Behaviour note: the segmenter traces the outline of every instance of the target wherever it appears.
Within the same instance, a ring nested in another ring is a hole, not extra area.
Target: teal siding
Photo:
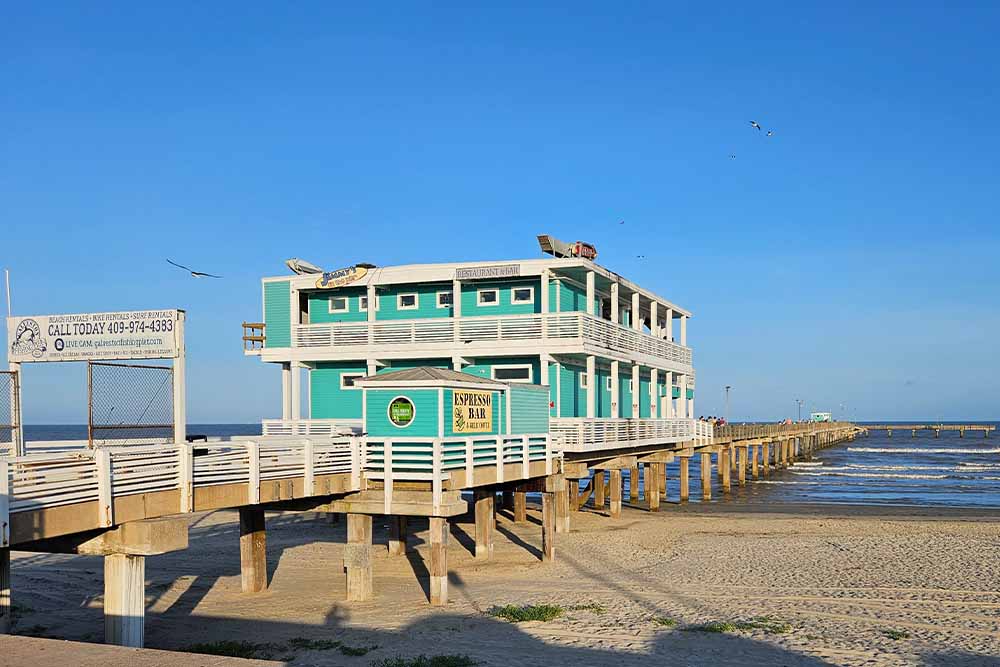
[[[462,317],[528,314],[541,312],[540,279],[523,279],[506,281],[481,281],[464,283],[462,287]],[[534,287],[533,304],[512,304],[512,290],[517,287]],[[497,305],[489,306],[479,306],[477,292],[483,289],[499,289]]]
[[[640,418],[648,418],[651,416],[650,411],[651,406],[650,395],[650,379],[649,372],[640,370],[640,389],[639,398]]]
[[[573,283],[569,283],[564,281],[559,281],[559,312],[586,311],[586,289]],[[552,304],[552,308],[555,309],[555,300],[553,297]],[[597,307],[594,312],[599,312]]]
[[[452,283],[422,283],[420,284],[401,284],[379,287],[377,320],[421,319],[453,316],[452,308],[437,308],[437,292],[442,291],[452,292]],[[409,310],[398,310],[398,294],[416,293],[418,297],[418,308]]]
[[[562,365],[560,375],[561,409],[561,417],[586,417],[587,390],[580,387],[580,375],[585,373],[585,368],[578,366]]]
[[[680,398],[681,394],[680,393],[680,387],[678,386],[672,386],[671,398],[675,399]]]
[[[612,417],[612,393],[608,387],[608,381],[610,377],[610,368],[597,367],[596,372],[598,388],[596,399],[595,413],[597,417]]]
[[[625,367],[619,376],[620,393],[619,406],[619,415],[623,418],[629,418],[633,417],[632,410],[632,393],[630,388],[631,376],[631,370]]]
[[[465,437],[479,435],[495,435],[505,433],[506,417],[505,407],[502,397],[502,392],[496,391],[492,391],[493,399],[492,403],[493,419],[493,429],[487,432],[475,433],[460,433],[456,434],[453,430],[453,419],[450,413],[453,407],[453,390],[446,388],[444,392],[445,410],[444,429],[445,437]]]
[[[532,369],[532,384],[539,384],[541,370],[540,365],[540,361],[538,357],[477,357],[472,360],[473,364],[463,367],[462,372],[467,373],[492,380],[492,367],[499,365],[519,365],[530,364]]]
[[[540,389],[535,386],[514,384],[510,386],[509,397],[511,408],[511,434],[537,433],[548,433],[548,392]]]
[[[361,311],[361,297],[366,295],[367,291],[365,287],[347,287],[337,289],[312,292],[308,295],[309,323],[352,322],[367,321],[367,312]],[[329,313],[330,298],[344,296],[348,298],[349,304],[349,312]]]
[[[550,416],[553,417],[559,417],[556,406],[557,400],[557,384],[556,380],[557,376],[557,367],[555,363],[549,363],[549,386]]]
[[[689,399],[693,399],[694,397],[694,390],[692,389],[687,389],[687,398]]]
[[[402,441],[409,437],[420,438],[433,438],[438,436],[439,400],[438,389],[368,389],[367,394],[366,429],[369,436],[389,438]],[[388,406],[392,399],[403,394],[414,402],[415,410],[414,421],[407,427],[403,428],[393,425],[388,418]]]
[[[320,362],[309,372],[310,390],[310,416],[315,419],[360,419],[362,415],[362,389],[341,389],[340,382],[343,371],[366,373],[366,364],[362,362]]]
[[[425,367],[451,369],[453,364],[450,359],[412,359],[408,360],[388,360],[386,366],[377,370],[376,374],[403,369],[410,369],[420,367]]]
[[[291,343],[290,281],[273,281],[264,283],[264,300],[265,348],[289,348]]]

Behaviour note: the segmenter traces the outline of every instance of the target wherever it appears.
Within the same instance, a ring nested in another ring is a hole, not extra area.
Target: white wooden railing
[[[554,448],[552,439],[548,433],[536,434],[460,437],[388,439],[371,437],[365,438],[366,479],[383,480],[385,490],[386,512],[389,513],[393,484],[397,481],[430,481],[432,485],[434,510],[439,510],[444,482],[450,479],[450,471],[465,470],[468,485],[472,484],[475,467],[495,466],[497,483],[530,477],[530,464],[534,461],[544,461],[546,476],[555,471],[555,462],[562,454]],[[508,478],[505,466],[513,464],[519,467],[512,478]]]
[[[179,489],[178,513],[193,512],[193,489],[226,484],[247,484],[249,504],[260,503],[260,482],[268,480],[303,478],[304,496],[315,495],[315,479],[317,475],[350,474],[349,490],[361,490],[364,453],[359,437],[335,439],[305,439],[266,444],[254,441],[98,448],[86,451],[28,455],[0,460],[0,524],[3,528],[2,547],[9,544],[9,514],[71,504],[98,501],[98,526],[114,525],[114,497]]]
[[[319,347],[409,345],[460,342],[466,343],[559,340],[572,340],[606,349],[613,352],[628,352],[644,354],[688,366],[693,362],[690,348],[581,312],[490,317],[434,318],[411,320],[293,325],[293,346],[302,348]]]
[[[550,431],[552,436],[558,438],[560,448],[566,452],[583,452],[632,447],[650,444],[667,444],[711,437],[711,424],[692,419],[679,418],[661,419],[599,418],[550,418]]]
[[[360,434],[363,428],[361,419],[301,419],[297,420],[285,419],[262,420],[262,435],[267,436],[339,436],[355,434]]]

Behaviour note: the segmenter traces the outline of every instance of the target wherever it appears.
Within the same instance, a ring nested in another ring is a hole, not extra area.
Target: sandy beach
[[[483,665],[620,665],[643,664],[729,665],[985,665],[1000,662],[1000,567],[995,555],[1000,542],[1000,521],[986,510],[886,508],[808,505],[669,505],[659,515],[629,508],[620,522],[587,510],[573,515],[573,532],[558,537],[556,564],[539,562],[540,532],[538,508],[532,508],[528,524],[514,524],[505,512],[499,517],[494,559],[483,563],[472,558],[469,519],[455,521],[450,548],[452,602],[443,610],[426,604],[425,523],[411,533],[409,557],[391,557],[379,548],[375,568],[376,602],[346,604],[341,566],[344,525],[314,513],[268,515],[269,591],[252,596],[240,593],[236,512],[218,512],[192,517],[190,549],[147,560],[147,647],[176,650],[226,639],[258,644],[256,656],[301,665],[364,665],[393,656],[464,654]],[[102,639],[102,561],[97,557],[14,553],[13,574],[17,633],[98,642]],[[488,615],[491,606],[553,603],[565,611],[553,621],[510,623]],[[696,629],[705,623],[750,621],[761,627],[715,633]],[[350,648],[371,648],[365,656],[351,656],[301,640],[335,640]],[[376,540],[384,545],[387,531],[376,522]]]

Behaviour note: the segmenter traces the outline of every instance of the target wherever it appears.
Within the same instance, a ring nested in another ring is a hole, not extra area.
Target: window
[[[442,291],[436,293],[437,301],[437,308],[451,308],[453,305],[453,291]]]
[[[414,310],[418,309],[418,295],[415,293],[403,293],[398,295],[397,300],[397,310]]]
[[[530,286],[528,287],[516,287],[512,289],[511,296],[511,303],[516,305],[519,304],[532,304],[534,301],[534,288]]]
[[[481,289],[477,291],[477,303],[481,306],[493,306],[498,305],[499,300],[498,295],[498,289]]]
[[[588,380],[589,374],[586,372],[580,372],[580,387],[584,389],[588,389]]]
[[[607,391],[611,392],[612,390],[612,379],[610,376],[606,378],[606,387]]]
[[[362,373],[350,372],[345,372],[340,374],[340,386],[342,390],[350,390],[359,389],[355,386],[354,381],[361,378],[366,374]]]
[[[492,379],[506,382],[533,383],[533,370],[531,364],[524,364],[522,365],[507,365],[493,366],[492,371]]]
[[[345,296],[331,296],[329,299],[329,313],[345,313],[349,312],[349,299]]]
[[[367,295],[363,295],[359,297],[359,312],[368,312],[368,299]],[[379,298],[376,294],[375,301],[375,308],[377,312],[379,309]]]

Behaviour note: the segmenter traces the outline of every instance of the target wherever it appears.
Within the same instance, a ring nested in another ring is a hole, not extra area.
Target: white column
[[[682,315],[680,319],[680,344],[687,346],[687,324],[688,316]]]
[[[186,313],[179,310],[175,326],[175,336],[178,343],[178,355],[173,361],[173,401],[174,439],[175,443],[186,443],[186,381],[185,366],[186,362],[185,339],[185,326]],[[18,429],[19,434],[24,429]],[[23,444],[23,436],[21,438]]]
[[[105,629],[105,643],[138,648],[143,647],[144,637],[144,571],[145,557],[121,554],[111,554],[104,557],[105,594],[104,599]]]
[[[557,418],[562,416],[561,409],[561,363],[556,360],[555,366],[556,382],[555,405],[555,413]]]
[[[674,417],[672,390],[673,386],[673,373],[669,371],[664,371],[665,396],[661,400],[661,415],[665,418],[670,418]]]
[[[366,374],[370,376],[377,374],[377,360],[373,359],[366,359]]]
[[[650,394],[649,398],[650,412],[650,417],[655,419],[659,417],[659,406],[658,383],[658,372],[656,368],[652,368],[650,372]],[[653,305],[655,308],[655,301]]]
[[[453,370],[460,372],[462,371],[462,357],[457,355],[452,357]]]
[[[300,366],[298,362],[291,362],[290,367],[291,379],[291,383],[290,387],[291,391],[290,419],[295,420],[301,419],[301,377]]]
[[[366,314],[368,323],[376,321],[377,308],[376,310],[377,297],[375,285],[372,283],[367,286],[366,296],[368,305]]]
[[[594,418],[596,415],[596,385],[597,381],[596,372],[596,357],[593,355],[588,355],[586,363],[587,381],[587,418]]]
[[[619,418],[620,414],[620,392],[619,369],[619,361],[612,359],[610,372],[611,388],[611,418]]]
[[[672,342],[673,336],[673,310],[667,307],[665,315],[665,339]]]
[[[557,277],[555,280],[555,312],[561,312],[561,285],[562,281]]]
[[[637,292],[632,294],[631,301],[631,320],[632,330],[641,331],[642,323],[641,325],[640,304],[640,296]]]
[[[650,306],[650,333],[655,337],[659,337],[659,322],[658,303],[655,301],[651,301]]]
[[[593,270],[588,270],[586,276],[586,297],[587,301],[586,306],[586,312],[590,315],[594,315],[595,301],[595,274]]]
[[[539,356],[540,362],[540,373],[539,384],[545,386],[549,386],[549,366],[551,359],[550,355],[543,354]]]
[[[640,368],[639,364],[635,363],[632,366],[631,381],[632,379],[632,418],[637,420],[640,416],[640,404],[639,400],[641,386],[640,383]]]
[[[541,327],[542,339],[547,338],[548,323],[547,314],[549,311],[549,275],[547,270],[543,270],[540,277],[540,288],[541,292],[540,297]],[[547,375],[547,370],[545,374]]]
[[[678,400],[678,412],[677,416],[681,418],[688,418],[687,409],[687,400],[686,395],[687,383],[687,379],[686,375],[681,374],[679,380],[680,396]]]
[[[291,419],[291,367],[290,363],[282,363],[282,419],[286,420]]]
[[[456,342],[461,342],[460,321],[462,315],[461,300],[461,282],[455,279],[453,282],[452,307],[452,313],[454,332],[454,338]]]
[[[612,283],[610,290],[610,298],[611,302],[610,319],[613,323],[618,324],[620,323],[619,305],[619,292],[620,288],[618,283]]]

